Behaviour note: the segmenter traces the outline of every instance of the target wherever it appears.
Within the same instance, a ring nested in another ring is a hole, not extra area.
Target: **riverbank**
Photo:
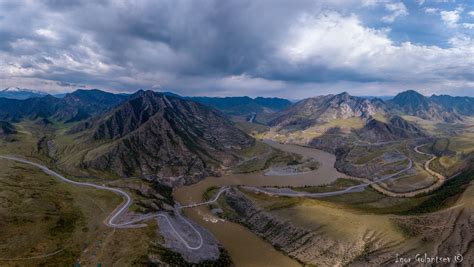
[[[176,189],[174,193],[175,199],[183,205],[187,205],[203,202],[202,196],[206,189],[214,186],[219,187],[234,185],[243,185],[260,187],[263,186],[302,186],[311,185],[315,186],[327,184],[332,182],[339,178],[348,176],[337,171],[334,167],[336,157],[329,153],[319,150],[295,145],[281,144],[271,141],[266,140],[265,143],[275,148],[286,152],[295,153],[319,162],[318,169],[310,172],[306,172],[298,175],[281,176],[279,175],[266,175],[262,172],[243,174],[232,174],[221,177],[209,177],[196,184],[181,187]],[[207,206],[200,206],[190,209],[184,210],[184,214],[193,221],[207,229],[216,237],[229,253],[233,261],[236,266],[301,266],[298,262],[290,258],[277,250],[269,243],[265,241],[243,226],[239,224],[234,223],[218,218],[211,212]]]

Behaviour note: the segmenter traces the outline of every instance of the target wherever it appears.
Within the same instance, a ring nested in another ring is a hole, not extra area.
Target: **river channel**
[[[320,185],[329,183],[341,177],[346,177],[346,175],[340,173],[334,168],[335,156],[329,153],[320,150],[294,145],[284,144],[280,144],[266,140],[266,143],[278,149],[285,151],[299,154],[306,157],[311,157],[318,161],[320,165],[318,169],[314,171],[297,175],[283,176],[266,176],[261,172],[246,174],[233,174],[220,177],[209,177],[196,184],[181,187],[175,190],[174,197],[183,205],[202,202],[202,195],[205,190],[212,186],[241,185],[264,186],[291,186]],[[212,214],[207,206],[198,207],[184,210],[185,215],[197,223],[211,231],[214,235],[228,251],[236,267],[259,266],[300,266],[299,263],[273,248],[271,244],[265,241],[241,225],[220,219]]]

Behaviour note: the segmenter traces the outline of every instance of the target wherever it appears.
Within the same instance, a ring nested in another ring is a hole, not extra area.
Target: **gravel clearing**
[[[200,243],[200,239],[195,231],[188,223],[192,224],[197,231],[202,235],[202,245],[199,249],[193,250],[189,249],[177,236],[169,223],[167,222],[165,217],[158,217],[156,218],[160,227],[159,228],[159,233],[163,236],[164,240],[163,246],[181,254],[185,260],[191,263],[197,263],[206,260],[217,260],[220,255],[218,242],[210,232],[192,221],[183,219],[181,216],[168,216],[168,217],[176,231],[178,231],[181,236],[189,246],[198,247]]]

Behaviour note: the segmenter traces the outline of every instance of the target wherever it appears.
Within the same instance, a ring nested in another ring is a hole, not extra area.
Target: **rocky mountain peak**
[[[431,97],[431,98],[425,96],[413,90],[410,90],[400,93],[388,102],[391,104],[397,109],[401,110],[403,113],[414,116],[429,120],[442,120],[447,122],[451,122],[462,121],[461,117],[456,110],[438,103],[436,98]]]
[[[408,90],[400,93],[395,96],[392,100],[393,103],[400,106],[406,106],[415,107],[421,105],[425,107],[429,105],[428,101],[429,102],[428,98],[424,96],[416,91],[412,90]]]
[[[109,143],[106,150],[100,150],[96,157],[84,163],[86,167],[103,170],[109,170],[121,176],[128,176],[138,173],[146,176],[161,177],[204,177],[224,166],[228,166],[238,160],[231,151],[254,145],[254,139],[237,129],[219,112],[213,109],[192,101],[151,91],[142,91],[133,95],[126,101],[102,116],[92,119],[87,122],[89,126],[79,131],[88,140],[94,141],[98,140]]]
[[[344,91],[343,93],[335,95],[328,95],[305,99],[297,103],[286,110],[278,113],[275,119],[270,122],[271,126],[277,126],[284,127],[297,124],[305,128],[318,124],[323,124],[335,119],[346,119],[354,117],[358,117],[364,119],[368,119],[377,113],[386,113],[386,106],[384,102],[378,99],[370,100],[364,98],[353,96]]]

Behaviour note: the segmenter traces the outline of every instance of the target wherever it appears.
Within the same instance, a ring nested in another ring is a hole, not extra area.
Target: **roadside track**
[[[304,197],[317,198],[333,196],[356,192],[362,192],[366,187],[371,186],[377,191],[385,195],[393,197],[414,197],[421,194],[425,194],[434,191],[443,185],[446,180],[446,177],[430,169],[431,162],[438,158],[436,155],[420,151],[419,148],[428,144],[423,144],[415,147],[414,152],[431,157],[424,165],[425,170],[436,178],[436,182],[428,187],[408,192],[395,192],[388,190],[380,185],[381,182],[391,179],[396,176],[411,169],[413,166],[413,160],[410,158],[407,167],[393,174],[387,175],[373,181],[366,179],[355,179],[358,180],[364,181],[364,183],[346,188],[338,191],[315,193],[299,191],[296,191],[290,188],[263,188],[252,186],[244,186],[244,188],[252,191],[276,196],[297,197]]]
[[[144,215],[128,221],[120,223],[116,222],[122,215],[126,213],[128,209],[133,203],[131,196],[126,192],[120,189],[86,182],[79,182],[71,180],[41,164],[24,159],[12,156],[0,156],[0,159],[10,160],[30,165],[38,168],[47,174],[55,177],[61,181],[78,186],[90,187],[101,190],[111,191],[121,196],[124,200],[104,221],[105,225],[112,228],[137,228],[146,227],[146,224],[136,224],[153,218],[160,217],[164,218],[171,228],[177,238],[190,250],[199,250],[203,245],[203,239],[201,234],[198,229],[196,229],[194,225],[181,215],[180,210],[184,208],[190,208],[198,206],[210,204],[216,201],[228,188],[221,188],[215,198],[209,201],[185,206],[181,206],[177,205],[175,208],[176,217],[178,217],[186,223],[196,234],[199,240],[198,245],[194,246],[190,245],[177,230],[172,221],[166,213],[159,213]],[[47,255],[46,256],[51,256],[63,251],[57,251]],[[22,258],[16,260],[21,260],[34,259],[34,257],[30,258]],[[12,261],[16,259],[8,259]],[[39,257],[45,257],[44,255]]]

